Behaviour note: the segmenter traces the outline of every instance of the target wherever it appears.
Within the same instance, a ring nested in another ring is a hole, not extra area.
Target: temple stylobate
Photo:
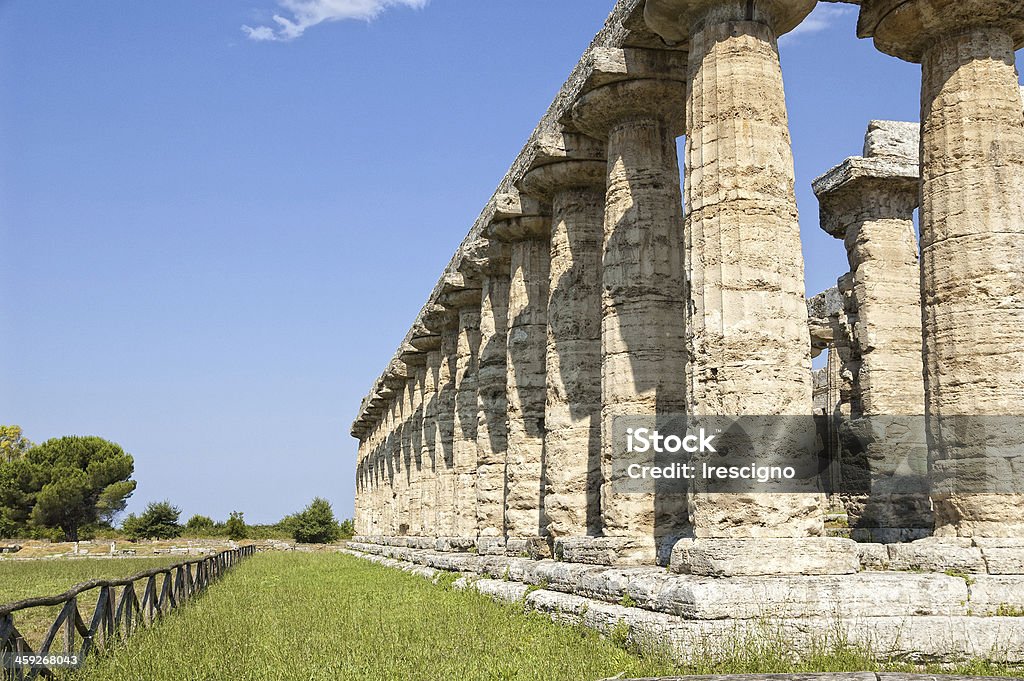
[[[940,557],[999,551],[1009,566],[1001,574],[1024,574],[1024,436],[1017,422],[1024,414],[1024,116],[1013,51],[1024,46],[1024,5],[1014,0],[862,0],[858,32],[889,56],[922,64],[921,123],[871,121],[863,155],[846,159],[815,182],[822,229],[843,242],[851,267],[833,290],[806,300],[791,140],[777,39],[807,18],[817,0],[620,0],[461,244],[393,358],[364,400],[351,432],[359,441],[355,522],[361,545],[593,565],[669,566],[674,573],[720,577],[850,575],[941,545],[929,570],[961,569]],[[742,439],[729,427],[712,428],[733,454],[794,474],[778,484],[722,486],[691,479],[634,484],[623,424],[712,424],[727,418],[743,426]],[[826,367],[812,371],[812,357],[825,353]],[[685,136],[685,157],[677,158],[677,139]],[[913,224],[920,209],[920,244]]]

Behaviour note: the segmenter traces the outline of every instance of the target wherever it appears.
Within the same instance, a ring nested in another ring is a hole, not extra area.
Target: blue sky
[[[184,0],[171,2],[0,0],[0,242],[6,263],[0,270],[0,422],[21,424],[35,442],[66,434],[96,434],[118,442],[135,457],[139,487],[129,509],[167,497],[185,511],[222,517],[241,509],[251,522],[273,522],[319,495],[330,498],[341,516],[351,514],[356,443],[347,433],[361,398],[390,357],[446,263],[613,4],[611,0]],[[829,287],[846,266],[842,246],[819,230],[810,180],[859,149],[870,118],[918,119],[919,68],[882,55],[854,37],[855,9],[822,3],[798,34],[783,39],[781,49],[791,118],[809,294]]]

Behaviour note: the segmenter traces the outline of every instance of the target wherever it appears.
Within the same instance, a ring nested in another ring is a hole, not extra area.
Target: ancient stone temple
[[[675,642],[728,623],[755,621],[763,604],[778,604],[781,621],[857,621],[857,636],[917,656],[987,655],[986,645],[1024,661],[1024,618],[1005,616],[1024,611],[1024,161],[1024,112],[1014,52],[1024,46],[1024,4],[1016,0],[861,0],[858,33],[887,55],[922,65],[921,122],[868,121],[863,155],[842,161],[814,182],[822,228],[845,249],[850,267],[833,290],[806,299],[793,163],[778,39],[806,19],[817,0],[620,0],[459,247],[392,359],[363,402],[351,432],[358,442],[355,551],[477,576],[477,588],[501,596],[518,584],[546,585],[529,597],[538,609],[607,608],[616,618],[643,609],[639,622]],[[624,465],[624,423],[706,425],[724,417],[745,425],[739,441],[731,429],[713,431],[756,461],[799,470],[786,485],[724,487],[688,480],[632,485],[633,468]],[[813,372],[811,359],[824,353],[827,366]]]

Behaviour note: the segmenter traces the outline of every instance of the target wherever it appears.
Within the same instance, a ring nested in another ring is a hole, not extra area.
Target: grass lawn
[[[546,681],[600,679],[624,673],[626,678],[687,673],[716,673],[871,670],[879,668],[858,651],[839,651],[795,664],[782,645],[738,646],[734,659],[705,661],[681,670],[656,653],[640,657],[590,630],[553,624],[540,614],[523,614],[521,608],[499,604],[474,592],[453,591],[420,578],[340,554],[259,554],[243,563],[203,596],[164,620],[158,627],[140,632],[127,646],[104,658],[93,658],[75,678],[81,681],[222,681],[357,680],[361,681],[438,680],[453,681],[542,679]],[[979,664],[965,672],[1009,676],[1009,670]]]
[[[126,577],[149,569],[182,561],[181,555],[174,557],[91,559],[67,559],[20,561],[0,561],[0,604],[36,597],[56,595],[64,592],[76,584],[94,579]],[[59,613],[60,606],[31,609],[15,613],[15,624],[34,649]],[[79,607],[87,621],[86,613],[91,614],[99,595],[98,589],[79,596]]]

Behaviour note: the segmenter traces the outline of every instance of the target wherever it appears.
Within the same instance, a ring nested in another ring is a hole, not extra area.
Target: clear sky
[[[0,340],[0,423],[19,423],[34,442],[66,434],[94,434],[116,441],[135,457],[139,487],[128,509],[166,498],[192,513],[223,517],[242,509],[250,522],[272,522],[324,495],[344,517],[351,514],[356,443],[347,433],[361,399],[392,354],[455,249],[607,14],[613,0],[64,0],[0,0]],[[810,180],[848,156],[858,154],[869,118],[918,120],[919,67],[886,57],[855,37],[856,9],[822,3],[798,33],[782,40],[781,49],[791,119],[809,294],[829,287],[847,266],[842,245],[819,230]]]

